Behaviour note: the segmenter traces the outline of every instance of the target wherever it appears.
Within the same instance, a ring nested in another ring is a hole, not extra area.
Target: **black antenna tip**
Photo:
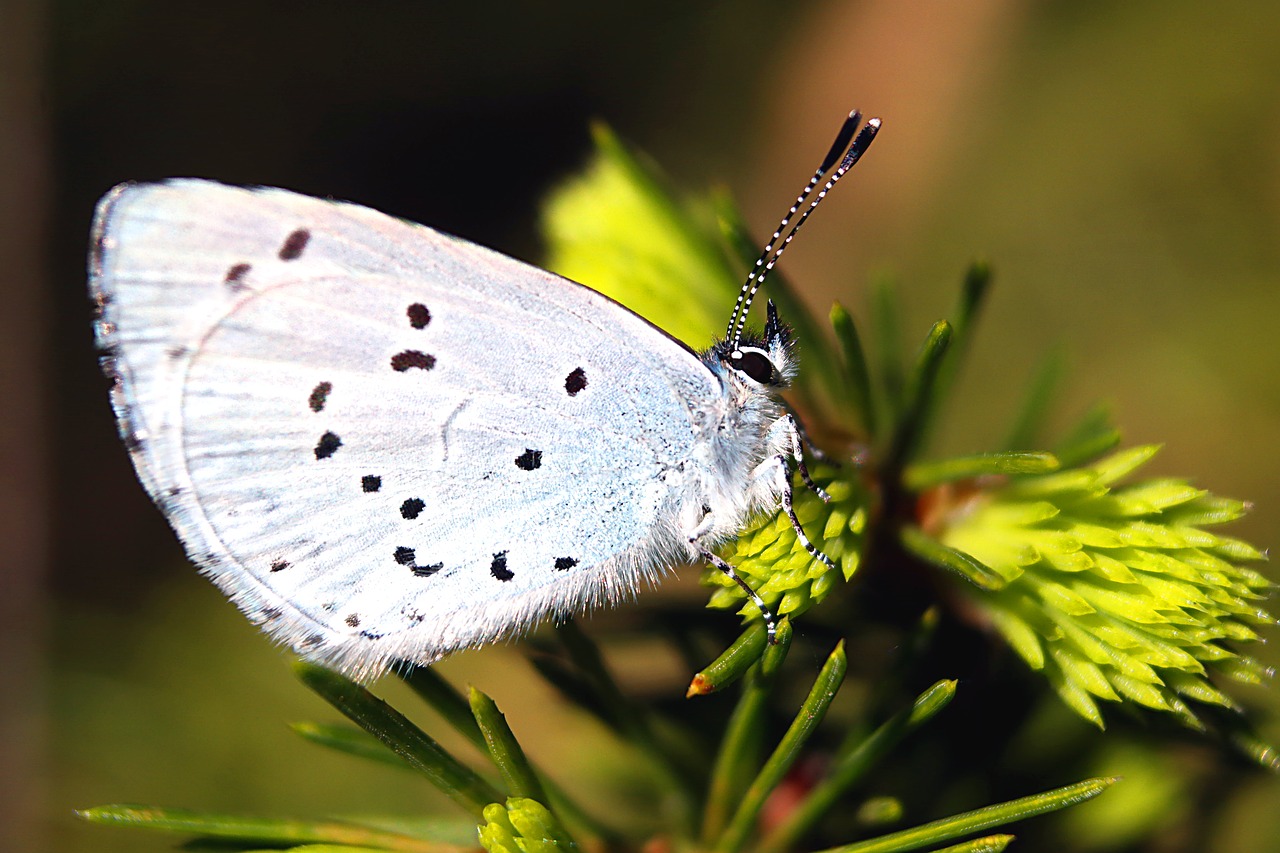
[[[852,139],[861,121],[861,113],[856,108],[849,113],[827,155],[822,162],[818,170],[818,174],[824,174],[840,159]]]
[[[861,157],[869,147],[880,129],[882,123],[879,118],[873,118],[868,120],[850,146],[841,163],[839,171],[844,172],[851,168]]]

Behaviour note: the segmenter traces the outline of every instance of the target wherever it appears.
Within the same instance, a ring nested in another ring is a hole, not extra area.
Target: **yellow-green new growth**
[[[1204,529],[1238,518],[1249,508],[1242,502],[1217,497],[1177,479],[1155,479],[1123,486],[1117,483],[1155,455],[1159,447],[1144,446],[1118,452],[1080,468],[1012,479],[999,488],[981,490],[943,515],[935,532],[942,543],[975,558],[1005,580],[998,590],[967,590],[1014,649],[1032,668],[1044,671],[1063,700],[1078,713],[1101,727],[1104,723],[1095,700],[1130,701],[1174,714],[1191,727],[1203,727],[1184,699],[1235,709],[1235,703],[1206,678],[1211,670],[1244,682],[1256,682],[1272,674],[1255,660],[1232,651],[1225,643],[1257,640],[1254,627],[1274,620],[1260,605],[1271,585],[1262,575],[1240,564],[1266,558],[1249,544]]]
[[[825,598],[841,576],[847,581],[857,569],[867,520],[865,491],[844,470],[819,465],[813,471],[813,480],[833,498],[828,504],[797,481],[794,497],[795,513],[810,540],[840,567],[837,572],[806,552],[785,512],[761,513],[746,526],[735,542],[722,549],[722,554],[777,615],[798,615]],[[760,612],[733,581],[714,568],[703,574],[703,584],[717,587],[707,606],[722,609],[738,608],[745,619],[760,619]]]
[[[534,799],[511,797],[504,803],[491,803],[483,809],[484,824],[478,827],[480,844],[489,853],[561,853],[578,849],[548,809]]]

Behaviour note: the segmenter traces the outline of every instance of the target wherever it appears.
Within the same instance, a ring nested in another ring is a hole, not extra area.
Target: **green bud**
[[[537,801],[529,798],[511,797],[504,803],[491,803],[483,809],[484,824],[478,827],[480,844],[489,853],[561,853],[577,849],[577,846],[548,809]]]
[[[1120,451],[1079,468],[1009,479],[994,487],[969,492],[924,523],[942,544],[975,558],[1008,582],[997,590],[965,589],[1028,666],[1043,671],[1062,699],[1075,711],[1101,727],[1104,723],[1096,701],[1128,701],[1173,714],[1193,728],[1202,725],[1184,699],[1233,709],[1235,703],[1208,680],[1212,673],[1248,682],[1261,674],[1227,644],[1256,641],[1255,627],[1274,621],[1258,603],[1271,587],[1264,577],[1241,563],[1265,558],[1255,547],[1205,529],[1239,517],[1247,510],[1245,503],[1219,498],[1177,479],[1156,479],[1124,485],[1120,481],[1156,455],[1156,445]]]
[[[828,504],[800,483],[795,486],[794,501],[795,512],[810,541],[837,564],[837,572],[805,551],[786,513],[761,514],[746,525],[736,541],[722,549],[721,554],[778,615],[797,616],[824,599],[840,579],[849,580],[858,567],[867,519],[867,495],[846,470],[823,465],[812,469],[813,480],[833,498]],[[721,609],[737,609],[746,620],[761,618],[758,610],[734,582],[716,569],[708,569],[703,576],[704,585],[716,587],[708,606]]]

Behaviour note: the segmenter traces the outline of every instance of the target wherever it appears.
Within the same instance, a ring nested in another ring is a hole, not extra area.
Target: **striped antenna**
[[[871,118],[854,137],[861,120],[861,113],[856,109],[848,115],[827,155],[789,209],[755,263],[740,292],[732,314],[725,338],[731,342],[733,349],[737,349],[751,303],[763,282],[808,217],[844,174],[856,164],[873,140],[881,125],[880,118]],[[824,176],[838,160],[839,165],[791,228],[787,231],[792,219],[813,193]]]

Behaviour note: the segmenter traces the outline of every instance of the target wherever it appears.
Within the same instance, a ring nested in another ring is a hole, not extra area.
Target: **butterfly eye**
[[[759,384],[772,384],[776,377],[776,371],[773,363],[763,351],[754,349],[744,349],[731,354],[730,361],[732,366]]]

